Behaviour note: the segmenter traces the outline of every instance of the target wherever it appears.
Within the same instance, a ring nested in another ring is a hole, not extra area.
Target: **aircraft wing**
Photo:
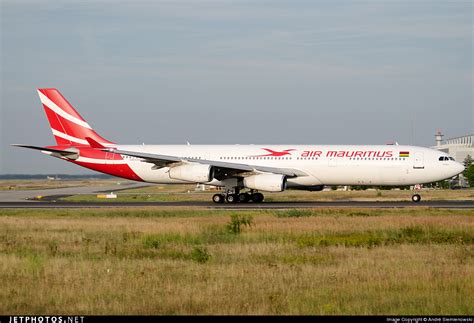
[[[248,164],[233,163],[227,162],[206,160],[202,159],[192,159],[175,156],[146,153],[131,151],[107,149],[103,151],[113,152],[113,153],[140,158],[146,161],[154,164],[159,167],[164,167],[169,166],[175,163],[197,163],[210,165],[214,167],[231,170],[243,173],[246,172],[260,172],[280,174],[291,177],[304,176],[309,176],[306,173],[296,169],[261,166]]]

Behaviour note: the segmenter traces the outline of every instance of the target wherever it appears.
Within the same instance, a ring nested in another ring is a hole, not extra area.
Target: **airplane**
[[[265,199],[261,192],[279,192],[289,189],[320,191],[326,186],[347,185],[370,186],[407,186],[435,182],[454,177],[464,170],[464,166],[446,153],[425,147],[398,145],[189,145],[120,145],[105,139],[97,133],[61,94],[56,88],[38,88],[38,94],[50,124],[57,145],[43,147],[19,144],[13,146],[38,150],[46,154],[92,170],[135,181],[165,184],[179,184],[188,183],[211,185],[223,188],[222,193],[213,194],[212,200],[216,203],[254,202],[259,203]],[[415,189],[412,196],[412,202],[419,202],[422,198]]]

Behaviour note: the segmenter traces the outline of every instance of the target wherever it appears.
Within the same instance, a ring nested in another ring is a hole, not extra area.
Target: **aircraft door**
[[[109,164],[109,159],[113,158],[111,155],[113,154],[109,152],[105,152],[105,164]]]
[[[105,164],[113,164],[113,162],[112,162],[115,158],[116,157],[114,153],[110,152],[105,152]]]
[[[416,169],[424,169],[424,156],[423,152],[415,152],[414,157],[414,163],[413,168]]]

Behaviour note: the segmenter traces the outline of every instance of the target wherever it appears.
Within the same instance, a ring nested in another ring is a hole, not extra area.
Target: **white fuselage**
[[[239,200],[259,202],[263,201],[263,194],[254,191],[280,192],[287,188],[293,188],[309,190],[320,190],[325,185],[402,186],[434,182],[453,177],[463,171],[464,167],[446,154],[432,149],[413,146],[385,145],[186,145],[117,145],[99,135],[61,94],[56,88],[38,88],[38,94],[47,117],[57,146],[42,147],[29,145],[15,145],[20,147],[38,150],[45,153],[93,170],[128,179],[156,183],[200,183],[226,187],[226,196],[219,194],[213,197],[213,201],[218,203],[235,201],[238,194]],[[243,188],[250,189],[250,194],[238,192]]]
[[[377,185],[398,186],[428,183],[450,178],[460,173],[464,169],[463,165],[447,158],[439,158],[448,155],[439,151],[422,147],[394,145],[185,145],[117,145],[119,150],[166,155],[239,164],[295,169],[301,171],[307,175],[288,178],[288,187],[304,188],[319,185]],[[169,178],[169,167],[156,168],[154,164],[135,157],[122,156],[124,160],[135,173],[146,182],[159,183],[184,183],[182,181]],[[223,185],[221,181],[214,180],[206,184],[217,185]]]

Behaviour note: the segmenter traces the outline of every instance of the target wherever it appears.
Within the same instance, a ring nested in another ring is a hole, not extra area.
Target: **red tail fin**
[[[96,133],[84,119],[79,114],[72,106],[60,93],[57,89],[38,89],[39,96],[44,108],[54,136],[58,145],[77,146],[88,146],[90,145],[87,138],[90,138],[101,145],[108,146],[112,145],[113,143],[105,139]]]
[[[86,137],[86,139],[89,144],[92,148],[96,148],[100,149],[107,148],[101,144],[93,139],[89,137]]]

